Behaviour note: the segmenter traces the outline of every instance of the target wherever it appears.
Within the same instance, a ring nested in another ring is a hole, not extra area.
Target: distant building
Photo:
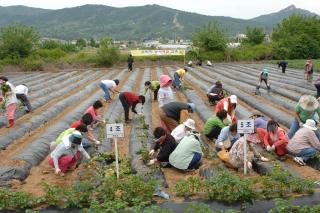
[[[143,46],[148,47],[156,47],[161,44],[160,41],[156,40],[148,40],[143,42]]]

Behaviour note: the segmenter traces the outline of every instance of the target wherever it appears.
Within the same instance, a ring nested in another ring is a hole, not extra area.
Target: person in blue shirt
[[[237,123],[234,123],[229,126],[224,127],[221,131],[215,143],[216,150],[219,152],[222,148],[223,145],[225,149],[229,150],[236,141],[240,138],[240,134],[237,133]]]

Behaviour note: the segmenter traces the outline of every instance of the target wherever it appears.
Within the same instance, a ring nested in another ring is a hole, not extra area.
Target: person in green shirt
[[[204,134],[207,135],[205,136],[211,140],[216,139],[217,139],[221,131],[221,129],[225,127],[223,120],[227,118],[227,111],[223,109],[218,112],[217,112],[215,116],[211,116],[206,122],[204,128]]]
[[[158,81],[146,81],[144,85],[145,85],[144,94],[145,96],[147,92],[150,89],[154,94],[154,99],[156,102],[157,98],[158,92],[160,88],[160,82]]]
[[[314,97],[310,95],[303,95],[299,100],[299,101],[295,108],[295,116],[290,128],[288,135],[289,139],[292,139],[294,135],[299,129],[299,128],[303,126],[307,119],[311,119],[315,120],[319,122],[320,113],[320,109],[318,100]],[[316,130],[315,132],[319,140],[320,140],[320,134],[319,130]]]

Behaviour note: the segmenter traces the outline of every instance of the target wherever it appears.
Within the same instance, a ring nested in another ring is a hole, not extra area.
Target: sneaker
[[[294,157],[294,159],[292,159],[300,165],[303,166],[307,165],[306,164],[303,159],[302,157]]]

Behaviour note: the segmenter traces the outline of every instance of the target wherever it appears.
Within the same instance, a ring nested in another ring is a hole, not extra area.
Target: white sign
[[[239,134],[243,134],[254,133],[254,120],[252,119],[248,120],[238,120],[237,127],[237,131]]]
[[[107,138],[117,138],[124,137],[124,131],[123,124],[121,123],[118,123],[114,124],[107,124],[106,126],[107,134]]]

